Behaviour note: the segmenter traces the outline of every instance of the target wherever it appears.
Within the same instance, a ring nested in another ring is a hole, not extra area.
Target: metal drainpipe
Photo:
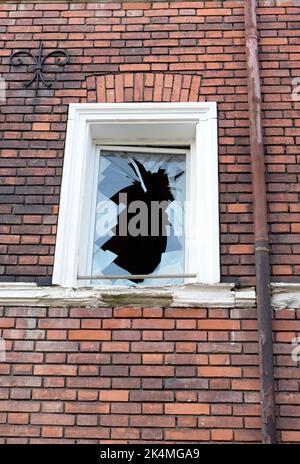
[[[245,10],[245,26],[247,61],[250,140],[253,197],[254,230],[255,238],[256,287],[257,305],[258,335],[260,366],[260,392],[261,402],[262,436],[263,443],[271,444],[276,442],[275,406],[274,393],[274,381],[272,327],[272,312],[270,290],[269,246],[268,233],[267,210],[264,153],[261,106],[261,92],[258,47],[258,39],[256,5],[256,0],[244,0]]]

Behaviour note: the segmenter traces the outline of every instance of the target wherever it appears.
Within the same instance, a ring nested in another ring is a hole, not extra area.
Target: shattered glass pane
[[[155,274],[159,275],[184,273],[184,203],[186,199],[185,189],[186,169],[186,155],[179,154],[139,153],[126,151],[101,151],[99,168],[92,269],[92,275],[126,275]],[[105,285],[162,285],[178,283],[183,283],[183,278],[169,279],[160,279],[147,278],[132,280],[128,279],[96,280],[92,284]]]

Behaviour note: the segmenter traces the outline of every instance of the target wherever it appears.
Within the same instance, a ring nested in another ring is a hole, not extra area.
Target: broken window
[[[186,151],[177,149],[134,147],[101,147],[98,169],[97,196],[94,233],[92,269],[92,276],[112,276],[108,279],[91,281],[96,284],[127,285],[161,285],[183,283],[184,279],[175,277],[184,274],[185,267],[184,218],[184,206],[186,199]],[[129,275],[128,279],[121,279],[117,277]],[[153,276],[169,276],[165,278],[153,278]]]

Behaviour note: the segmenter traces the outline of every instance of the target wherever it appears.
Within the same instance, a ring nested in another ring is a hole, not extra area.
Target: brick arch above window
[[[198,74],[161,73],[139,72],[131,72],[94,76],[90,76],[86,78],[87,100],[88,103],[125,103],[148,102],[197,102],[205,100],[200,92],[202,76]]]

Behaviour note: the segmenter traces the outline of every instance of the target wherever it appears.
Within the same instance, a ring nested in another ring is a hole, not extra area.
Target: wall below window
[[[6,352],[1,338],[0,391],[0,443],[76,443],[203,442],[261,442],[256,317],[254,309],[136,308],[117,307],[113,308],[45,308],[35,307],[9,307],[0,309],[0,321]],[[299,368],[297,364],[297,346],[294,337],[300,326],[300,310],[277,310],[274,314],[274,347],[276,366],[277,407],[279,436],[281,442],[300,442],[299,410]]]

